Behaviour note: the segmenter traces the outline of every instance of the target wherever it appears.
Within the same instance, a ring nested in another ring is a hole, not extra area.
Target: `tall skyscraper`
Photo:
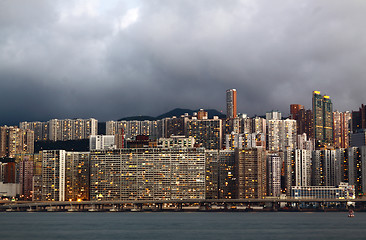
[[[331,99],[327,95],[322,96],[319,91],[314,91],[313,94],[312,101],[314,125],[314,136],[317,141],[322,144],[326,143],[331,144],[333,143],[333,108]]]
[[[349,132],[350,134],[349,127],[352,116],[351,113],[347,111],[343,112],[336,111],[334,112],[333,113],[333,135],[334,147],[337,148],[348,148],[349,144]]]
[[[227,118],[235,118],[237,115],[237,94],[236,89],[229,89],[226,91],[226,95],[227,113]]]

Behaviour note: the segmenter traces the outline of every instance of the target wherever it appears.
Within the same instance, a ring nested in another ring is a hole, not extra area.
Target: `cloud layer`
[[[22,0],[5,0],[0,2],[0,99],[1,115],[0,124],[16,124],[20,121],[46,120],[54,118],[94,117],[102,121],[133,115],[158,115],[175,107],[190,108],[214,108],[225,111],[225,89],[236,88],[238,92],[238,110],[244,113],[261,115],[270,110],[277,109],[288,115],[290,103],[299,103],[311,108],[311,91],[318,90],[331,96],[335,108],[341,111],[357,109],[366,100],[365,89],[366,31],[363,25],[366,20],[366,2],[358,1],[326,0],[322,1],[312,0],[303,2],[287,0],[276,1],[262,0],[233,0],[228,3],[218,0],[152,1],[116,1],[86,0],[70,1]]]

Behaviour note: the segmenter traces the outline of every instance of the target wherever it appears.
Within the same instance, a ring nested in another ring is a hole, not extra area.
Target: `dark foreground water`
[[[147,212],[133,213],[129,212],[109,213],[41,213],[14,212],[8,213],[2,212],[0,216],[0,239],[65,239],[69,240],[78,239],[199,239],[254,239],[258,240],[267,239],[311,239],[316,240],[321,239],[366,239],[366,213],[356,213],[354,218],[348,218],[346,212],[326,213],[249,213],[238,212],[226,213],[197,213],[175,212]]]

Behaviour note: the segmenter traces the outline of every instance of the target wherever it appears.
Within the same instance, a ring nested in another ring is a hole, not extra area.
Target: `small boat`
[[[354,217],[354,211],[353,210],[349,210],[348,218],[349,217]]]

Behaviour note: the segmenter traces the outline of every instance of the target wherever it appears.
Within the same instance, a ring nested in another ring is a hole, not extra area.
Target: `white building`
[[[266,114],[266,119],[267,121],[272,120],[281,120],[282,117],[281,112],[277,111],[272,110],[274,111],[268,112]]]
[[[231,134],[226,134],[225,145],[226,145],[225,149],[229,150],[233,150],[236,148],[241,148],[241,149],[245,147],[245,134],[240,134],[232,132]]]
[[[281,194],[281,177],[282,161],[279,155],[280,154],[269,154],[267,157],[267,171],[268,177],[267,181],[268,187],[268,196],[279,197]]]
[[[291,187],[296,186],[311,186],[311,179],[312,175],[311,168],[312,167],[311,162],[312,164],[311,153],[313,153],[309,150],[295,149],[297,150],[285,150],[283,154],[284,160],[285,182],[285,186],[287,191],[287,195],[290,195],[290,191]]]
[[[296,120],[287,119],[285,120],[269,120],[267,121],[268,127],[268,150],[271,151],[283,151],[287,149],[295,149],[296,147],[296,139],[297,133]]]
[[[18,183],[6,183],[0,182],[0,196],[3,197],[15,197],[20,194],[21,194],[21,185]]]
[[[297,149],[300,149],[313,151],[315,148],[315,140],[313,139],[308,139],[306,133],[304,133],[300,135],[297,135]]]
[[[295,151],[294,149],[295,157],[295,186],[310,186],[311,184],[311,151],[309,150],[304,150],[296,149]]]
[[[95,150],[101,150],[116,149],[115,138],[115,136],[113,135],[92,135],[94,136],[90,136],[89,145],[89,147],[90,151]]]
[[[22,122],[19,124],[20,128],[33,130],[35,133],[35,141],[44,140],[59,141],[76,140],[85,139],[89,138],[89,136],[98,134],[98,121],[93,118],[88,119],[62,119],[64,120],[56,119],[52,119],[47,122]]]
[[[159,141],[159,146],[163,148],[193,148],[195,144],[195,140],[194,137],[176,136],[172,136],[169,138],[160,138]]]

